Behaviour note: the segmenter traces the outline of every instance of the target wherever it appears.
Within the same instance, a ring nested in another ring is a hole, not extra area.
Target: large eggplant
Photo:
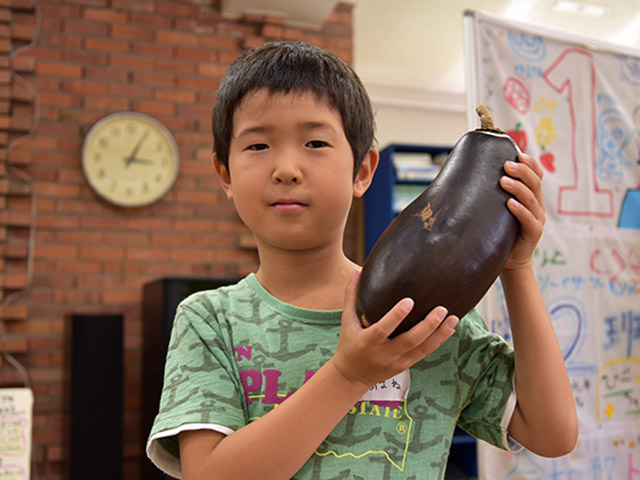
[[[512,249],[519,231],[519,222],[507,209],[506,203],[510,195],[501,188],[499,181],[505,173],[503,166],[506,161],[518,161],[519,148],[507,134],[495,128],[488,110],[482,105],[476,109],[483,123],[479,129],[465,133],[456,144],[438,175],[422,194],[404,209],[385,230],[372,249],[362,269],[357,297],[356,310],[362,325],[368,326],[376,322],[402,298],[411,297],[415,303],[414,308],[393,333],[394,336],[409,329],[421,320],[435,307],[441,305],[447,308],[449,312],[461,318],[476,305],[499,275]]]

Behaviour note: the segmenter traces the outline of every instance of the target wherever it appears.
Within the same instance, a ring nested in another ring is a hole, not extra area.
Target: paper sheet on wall
[[[533,260],[537,278],[561,345],[573,388],[580,424],[579,444],[569,456],[548,460],[526,451],[513,456],[482,443],[478,447],[479,477],[492,480],[579,479],[640,480],[640,52],[591,45],[582,40],[475,12],[466,16],[467,50],[471,74],[469,110],[481,102],[491,110],[497,126],[507,131],[525,152],[539,159],[545,171],[543,183],[548,223]],[[489,292],[479,307],[490,327],[510,340],[510,328],[499,282]]]
[[[33,394],[31,389],[25,388],[0,388],[0,480],[30,480],[31,441]]]

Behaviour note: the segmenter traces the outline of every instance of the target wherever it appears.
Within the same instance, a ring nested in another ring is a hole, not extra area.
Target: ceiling
[[[597,17],[580,13],[559,12],[553,8],[560,0],[341,0],[354,5],[354,65],[373,97],[389,97],[401,102],[404,95],[408,102],[423,97],[430,102],[457,103],[464,94],[464,52],[463,13],[469,9],[489,13],[518,21],[566,32],[598,41],[623,45],[640,51],[640,0],[594,0],[580,1],[577,7],[583,11],[596,7],[605,7],[605,16]],[[222,0],[223,13],[238,16],[245,12],[282,15],[287,23],[298,25],[321,25],[338,0]]]
[[[580,3],[579,7],[584,10],[592,6],[606,7],[605,16],[597,17],[579,13],[567,13],[554,10],[555,0],[350,0],[354,5],[354,66],[369,88],[396,90],[400,88],[426,91],[432,93],[464,95],[464,50],[463,13],[469,9],[489,13],[522,22],[562,31],[599,41],[623,45],[640,51],[640,0],[596,0]]]

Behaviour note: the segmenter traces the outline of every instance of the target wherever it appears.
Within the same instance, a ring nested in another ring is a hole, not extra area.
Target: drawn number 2
[[[584,307],[578,298],[570,297],[560,297],[555,299],[548,305],[548,309],[552,323],[557,332],[567,370],[570,376],[591,376],[597,374],[598,369],[594,363],[580,360],[578,360],[587,337],[586,318]]]
[[[557,93],[561,93],[567,88],[572,132],[571,157],[573,169],[573,184],[559,186],[558,199],[558,213],[562,215],[608,217],[613,217],[613,193],[609,190],[599,189],[596,179],[596,127],[595,94],[596,72],[593,57],[586,51],[573,48],[565,50],[543,74],[545,80]]]

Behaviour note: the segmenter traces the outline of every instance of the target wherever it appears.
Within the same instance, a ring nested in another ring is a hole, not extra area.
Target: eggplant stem
[[[505,133],[495,126],[493,118],[490,112],[486,106],[482,104],[476,107],[476,112],[480,118],[481,126],[479,130],[496,132],[501,133]]]

